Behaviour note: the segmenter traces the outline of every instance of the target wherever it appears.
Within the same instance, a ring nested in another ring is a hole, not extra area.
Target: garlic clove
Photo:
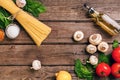
[[[86,51],[91,54],[94,54],[97,50],[96,46],[95,46],[91,44],[90,44],[86,47]]]
[[[5,30],[6,36],[11,39],[13,39],[17,38],[20,32],[20,29],[18,25],[14,24],[11,24],[7,26]]]
[[[32,64],[31,70],[32,69],[37,70],[41,69],[41,62],[38,60],[34,60]]]
[[[107,52],[109,48],[109,44],[106,42],[101,42],[98,46],[98,50],[102,52]]]
[[[18,7],[23,8],[26,4],[26,0],[16,0],[16,3]]]
[[[102,38],[101,34],[94,34],[89,37],[89,42],[94,45],[98,45],[102,40]]]
[[[73,39],[76,41],[81,41],[84,37],[84,33],[81,31],[76,31],[73,36]]]
[[[89,63],[92,65],[97,65],[98,63],[98,58],[96,56],[92,55],[91,55],[89,59]]]

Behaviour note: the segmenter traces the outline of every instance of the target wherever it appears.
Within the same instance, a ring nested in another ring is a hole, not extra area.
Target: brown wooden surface
[[[85,52],[85,48],[88,43],[88,37],[92,34],[96,33],[100,33],[102,36],[104,41],[108,42],[110,44],[110,48],[108,52],[106,53],[111,53],[112,49],[111,45],[114,39],[116,39],[120,41],[120,35],[112,37],[111,37],[102,30],[91,21],[85,14],[86,12],[82,9],[83,4],[87,2],[88,3],[92,6],[98,11],[103,12],[109,15],[113,18],[118,22],[120,23],[120,0],[40,0],[47,8],[47,12],[40,15],[38,19],[42,21],[46,24],[52,28],[52,31],[48,38],[44,41],[40,47],[36,47],[36,46],[26,32],[25,32],[23,28],[21,28],[21,32],[19,36],[16,40],[10,40],[7,38],[2,42],[0,44],[0,80],[21,80],[25,78],[29,78],[25,80],[55,80],[55,73],[61,70],[66,70],[72,74],[72,79],[75,80],[79,80],[76,76],[74,72],[74,60],[78,59],[79,58],[84,64],[84,60],[89,57],[88,53]],[[82,41],[78,42],[74,42],[72,38],[73,34],[76,30],[81,30],[85,33],[85,37]],[[33,60],[35,60],[36,59],[40,60],[42,64],[42,68],[38,71],[34,71],[30,70],[31,64]]]

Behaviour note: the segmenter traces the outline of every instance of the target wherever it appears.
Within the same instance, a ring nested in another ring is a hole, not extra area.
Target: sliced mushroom
[[[97,50],[96,46],[95,46],[91,44],[90,44],[86,47],[86,51],[91,54],[94,54]]]
[[[89,37],[89,42],[94,45],[98,45],[102,40],[102,38],[101,34],[94,34]]]
[[[96,56],[92,55],[91,55],[89,59],[89,61],[86,61],[92,65],[97,65],[98,63],[98,58]]]
[[[107,52],[109,48],[109,46],[107,42],[101,42],[98,46],[98,50],[102,52]]]
[[[81,41],[84,37],[84,33],[81,31],[76,31],[73,36],[73,39],[76,41]]]

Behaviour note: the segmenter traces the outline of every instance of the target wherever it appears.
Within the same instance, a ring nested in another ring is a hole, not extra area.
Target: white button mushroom
[[[94,34],[89,37],[89,42],[94,45],[98,45],[102,40],[102,36],[99,34]]]
[[[18,7],[23,8],[26,4],[26,0],[16,0],[16,3]]]
[[[14,24],[10,24],[10,26],[9,24],[5,30],[6,36],[11,39],[15,39],[19,34],[20,33],[20,29],[18,25]]]
[[[109,48],[109,46],[107,42],[101,42],[98,46],[98,50],[102,52],[107,52]]]
[[[76,31],[73,36],[73,39],[76,41],[81,41],[84,37],[84,33],[81,31]]]
[[[92,65],[97,65],[98,63],[98,58],[96,56],[92,55],[91,55],[89,59],[89,61],[86,61]]]
[[[90,44],[86,47],[86,51],[89,53],[94,54],[97,50],[96,46],[95,46],[91,44]]]
[[[41,69],[41,62],[38,60],[34,60],[32,64],[31,70],[32,69],[37,70]]]

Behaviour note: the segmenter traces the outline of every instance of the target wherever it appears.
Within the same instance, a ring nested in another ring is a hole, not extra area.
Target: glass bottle
[[[84,7],[88,9],[88,12],[89,14],[92,18],[94,22],[98,25],[104,30],[112,36],[113,36],[117,35],[120,31],[120,25],[114,20],[107,15],[102,13],[100,13],[95,10],[93,9],[95,8],[90,7],[85,4],[84,3]]]

